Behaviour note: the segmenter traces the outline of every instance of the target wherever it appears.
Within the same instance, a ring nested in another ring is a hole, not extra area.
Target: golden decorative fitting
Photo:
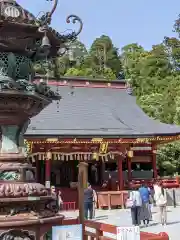
[[[97,161],[99,160],[99,154],[95,152],[94,152],[92,156],[93,159]]]
[[[102,142],[103,140],[103,138],[94,138],[90,141],[95,142]]]
[[[58,138],[47,138],[46,141],[49,142],[58,142]]]
[[[104,143],[100,143],[99,153],[101,154],[105,154],[107,152],[108,146],[108,142]]]
[[[51,160],[52,158],[52,153],[51,152],[47,152],[47,156],[46,154],[47,160]]]

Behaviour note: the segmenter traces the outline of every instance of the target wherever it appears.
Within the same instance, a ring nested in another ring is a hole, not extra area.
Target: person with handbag
[[[95,190],[93,190],[93,218],[95,218],[95,210],[97,207],[97,194]]]
[[[160,222],[163,226],[167,224],[167,209],[166,211],[167,200],[164,188],[163,187],[161,182],[157,182],[154,186],[154,199],[156,203],[156,206],[159,207]]]
[[[129,192],[129,196],[126,203],[126,207],[131,209],[131,214],[132,224],[135,226],[139,226],[141,223],[141,218],[140,214],[141,214],[142,201],[140,193],[138,190],[139,189],[135,189]]]

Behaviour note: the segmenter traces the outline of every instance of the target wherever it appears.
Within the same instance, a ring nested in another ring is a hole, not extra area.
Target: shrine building
[[[79,161],[84,161],[88,163],[88,180],[92,185],[100,188],[110,178],[115,190],[121,190],[129,188],[134,181],[143,179],[148,181],[158,177],[158,171],[156,161],[156,153],[157,145],[177,140],[180,138],[180,127],[173,125],[162,123],[147,116],[143,111],[136,103],[136,99],[132,93],[132,89],[128,87],[124,80],[113,81],[109,82],[101,80],[73,77],[63,77],[60,81],[50,80],[48,84],[55,90],[59,87],[59,92],[62,97],[59,103],[55,101],[46,108],[38,115],[34,117],[25,135],[29,158],[37,168],[37,180],[42,183],[46,183],[46,186],[54,185],[59,189],[76,188],[78,179],[78,165]]]

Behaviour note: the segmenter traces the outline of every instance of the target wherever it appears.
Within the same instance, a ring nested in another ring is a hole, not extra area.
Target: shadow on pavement
[[[95,217],[95,220],[99,220],[108,219],[108,215],[102,215],[104,216],[99,216]]]
[[[150,222],[149,227],[154,226],[160,225],[160,223],[154,222],[155,223],[151,223]]]
[[[167,225],[171,225],[180,223],[180,221],[176,221],[172,222],[167,222]]]

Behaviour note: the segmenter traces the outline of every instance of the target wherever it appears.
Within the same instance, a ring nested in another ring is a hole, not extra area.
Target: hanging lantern
[[[46,34],[46,32],[44,36],[42,39],[41,48],[45,50],[49,50],[51,47],[51,45],[49,39]]]
[[[131,150],[127,152],[127,156],[130,158],[132,158],[134,155],[132,150]]]

